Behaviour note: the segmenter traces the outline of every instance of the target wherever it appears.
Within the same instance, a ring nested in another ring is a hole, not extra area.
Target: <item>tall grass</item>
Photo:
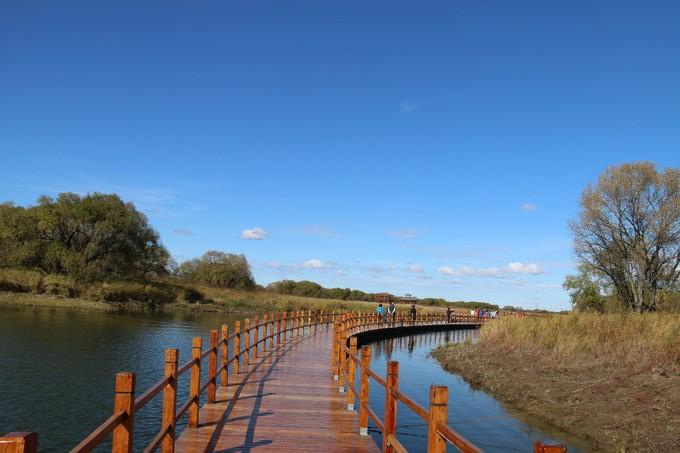
[[[479,346],[513,349],[519,348],[544,355],[548,355],[557,361],[593,359],[601,363],[611,362],[637,364],[656,362],[680,366],[680,315],[666,313],[644,314],[622,313],[624,314],[574,314],[558,316],[518,319],[507,317],[485,325],[481,331]]]

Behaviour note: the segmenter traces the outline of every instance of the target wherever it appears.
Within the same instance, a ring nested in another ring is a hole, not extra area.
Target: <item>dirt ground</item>
[[[541,419],[588,442],[594,451],[613,452],[680,452],[680,367],[659,366],[656,362],[613,365],[584,357],[565,363],[556,363],[536,351],[489,347],[468,343],[435,350],[433,354],[447,369],[460,375],[471,384],[486,391],[516,410]]]

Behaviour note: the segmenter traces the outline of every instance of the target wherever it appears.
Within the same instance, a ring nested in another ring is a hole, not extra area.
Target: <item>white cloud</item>
[[[298,267],[306,269],[326,269],[330,267],[331,267],[331,265],[322,261],[318,259],[310,259],[299,265],[298,266]]]
[[[278,261],[270,261],[266,263],[266,266],[273,269],[280,269],[284,267],[284,264]]]
[[[456,268],[444,266],[438,268],[438,272],[443,275],[458,276],[491,277],[502,277],[506,274],[516,274],[535,275],[540,274],[544,271],[537,264],[531,263],[511,262],[502,269],[497,267],[479,268],[468,266],[460,266]]]
[[[417,110],[417,106],[413,103],[408,101],[402,101],[400,104],[400,112],[403,113],[412,113],[416,111]]]
[[[269,233],[262,229],[258,227],[253,227],[255,228],[243,230],[241,234],[241,238],[245,240],[263,240],[269,238]]]
[[[446,266],[442,266],[437,269],[439,273],[443,274],[444,275],[458,275],[456,272],[456,270],[450,267]]]
[[[193,231],[190,230],[185,228],[177,228],[179,229],[174,229],[173,232],[174,233],[181,236],[190,236],[194,234]]]
[[[534,275],[542,273],[542,269],[538,265],[531,263],[511,262],[505,269],[507,272],[517,274],[529,274]]]
[[[500,277],[502,274],[500,270],[496,267],[494,267],[479,269],[468,266],[462,266],[455,268],[444,266],[437,269],[439,273],[444,275],[459,276],[469,276],[492,277]]]
[[[537,210],[538,208],[539,207],[535,204],[531,203],[523,203],[521,206],[521,210],[525,212],[533,212]]]
[[[410,265],[405,269],[409,272],[416,273],[423,273],[424,271],[424,267],[420,265]]]

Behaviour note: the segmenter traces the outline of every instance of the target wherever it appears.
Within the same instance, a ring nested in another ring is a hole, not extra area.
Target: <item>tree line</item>
[[[312,281],[281,280],[264,287],[257,285],[245,256],[210,250],[200,257],[177,263],[173,260],[145,215],[115,194],[94,193],[85,195],[62,193],[55,197],[41,196],[36,205],[24,207],[7,202],[0,204],[0,270],[5,269],[0,276],[0,290],[59,294],[73,297],[83,295],[109,301],[142,300],[178,300],[195,301],[202,299],[199,292],[173,286],[173,283],[185,283],[249,291],[259,289],[279,294],[350,301],[375,301],[377,294],[349,288],[326,288]],[[478,302],[449,302],[443,299],[427,298],[419,301],[421,305],[470,307],[498,309],[497,305]],[[23,274],[11,269],[26,270]],[[171,282],[163,287],[163,282]]]

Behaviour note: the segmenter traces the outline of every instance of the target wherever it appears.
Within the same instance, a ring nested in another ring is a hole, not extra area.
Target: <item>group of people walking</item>
[[[388,304],[386,311],[382,303],[379,303],[377,310],[377,314],[379,322],[392,322],[396,321],[396,306],[393,301]],[[470,309],[470,315],[475,317],[484,318],[496,318],[499,313],[495,310],[480,308]],[[409,312],[412,323],[415,322],[417,313],[415,303],[412,303]],[[451,318],[454,313],[451,307],[447,307],[446,313],[448,322],[451,322]]]
[[[473,308],[475,309],[470,309],[470,315],[475,317],[486,318],[496,318],[497,316],[497,311],[495,310],[489,310],[482,308]]]
[[[394,302],[390,302],[387,307],[386,314],[382,303],[379,303],[377,310],[377,314],[379,322],[387,321],[388,322],[392,322],[396,321],[396,307]],[[409,310],[410,317],[412,322],[416,322],[417,312],[415,303],[412,303]],[[450,322],[450,307],[447,311],[447,318]]]

